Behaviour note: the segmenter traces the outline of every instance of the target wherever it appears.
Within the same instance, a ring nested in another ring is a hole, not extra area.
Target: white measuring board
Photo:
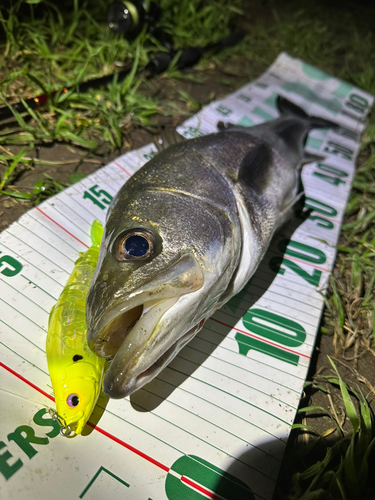
[[[186,137],[213,132],[219,120],[251,126],[277,117],[275,97],[281,94],[304,108],[308,113],[335,121],[344,126],[342,130],[314,130],[307,141],[308,151],[327,156],[324,161],[305,165],[302,176],[306,194],[307,220],[294,218],[275,238],[259,269],[244,290],[208,320],[204,328],[179,354],[157,378],[128,399],[108,401],[101,396],[85,435],[67,439],[58,434],[58,427],[45,412],[54,402],[44,353],[49,311],[56,301],[78,257],[90,245],[89,228],[95,218],[104,223],[107,205],[123,183],[155,153],[153,144],[126,154],[25,214],[0,235],[0,398],[0,488],[2,499],[77,499],[198,500],[204,498],[219,500],[271,499],[285,447],[295,416],[313,348],[323,306],[322,295],[335,260],[335,249],[355,167],[364,120],[373,102],[372,96],[283,53],[265,74],[224,99],[212,103],[177,129]]]

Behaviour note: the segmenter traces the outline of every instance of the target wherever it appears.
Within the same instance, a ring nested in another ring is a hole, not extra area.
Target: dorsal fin
[[[186,141],[186,138],[177,132],[174,128],[170,127],[166,127],[160,134],[158,140],[155,141],[155,144],[159,152],[160,152],[175,144]]]
[[[217,124],[217,127],[219,131],[223,131],[228,130],[235,128],[241,128],[240,126],[232,123],[228,122],[219,121]],[[244,128],[246,127],[241,127]]]
[[[269,145],[263,143],[256,146],[250,150],[242,160],[239,170],[237,182],[242,182],[253,188],[259,195],[264,189],[268,183],[268,181],[270,174],[270,169],[272,165],[272,151]]]

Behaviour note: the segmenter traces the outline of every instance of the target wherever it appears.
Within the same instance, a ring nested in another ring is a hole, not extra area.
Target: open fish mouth
[[[125,307],[120,305],[107,312],[100,322],[101,324],[105,323],[105,327],[99,328],[100,333],[95,336],[94,343],[90,342],[90,347],[101,357],[108,359],[113,359],[121,347],[124,341],[135,326],[140,322],[137,329],[139,333],[143,336],[143,340],[148,340],[150,334],[163,315],[170,307],[176,303],[179,297],[174,298],[167,298],[150,300],[140,304]]]
[[[203,285],[203,272],[192,253],[185,253],[177,258],[175,262],[156,277],[131,293],[125,294],[109,307],[104,307],[97,317],[91,317],[88,326],[87,338],[90,348],[99,356],[112,361],[104,380],[104,391],[110,398],[122,398],[137,390],[158,374],[197,331],[196,327],[191,328],[192,320],[194,325],[194,314],[192,306],[195,294]],[[100,304],[100,299],[93,295],[93,300]]]
[[[174,307],[180,298],[180,296],[167,298],[150,300],[140,304],[124,306],[120,305],[106,313],[100,322],[105,324],[88,344],[95,353],[112,361],[104,380],[104,391],[110,398],[123,398],[133,393],[155,377],[176,355],[186,343],[188,343],[198,330],[198,324],[186,332],[174,326],[179,315]]]

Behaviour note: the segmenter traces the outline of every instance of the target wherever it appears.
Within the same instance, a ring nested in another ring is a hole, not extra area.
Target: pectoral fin
[[[291,199],[285,200],[285,201],[280,210],[280,215],[277,226],[280,227],[292,217],[293,211],[297,209],[302,211],[305,203],[305,193],[303,189],[302,182],[300,182],[299,186],[299,190],[295,197]]]
[[[239,169],[237,182],[246,184],[259,194],[261,194],[267,185],[269,181],[272,164],[272,149],[265,143],[256,146],[249,151],[242,161]]]

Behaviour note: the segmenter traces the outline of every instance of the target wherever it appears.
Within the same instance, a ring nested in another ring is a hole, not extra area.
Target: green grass
[[[325,316],[326,322],[326,333],[333,333],[333,341],[338,351],[346,351],[354,346],[356,356],[364,350],[374,354],[375,326],[375,307],[374,296],[375,274],[375,182],[375,125],[370,125],[365,134],[363,140],[362,152],[360,156],[362,160],[355,177],[350,198],[346,210],[346,219],[343,225],[341,236],[338,247],[338,256],[335,276],[330,281],[330,292]]]
[[[332,407],[332,412],[318,406],[303,407],[299,409],[297,418],[306,421],[320,415],[328,416],[333,427],[320,436],[315,430],[305,423],[297,423],[293,425],[292,438],[296,438],[296,434],[318,435],[318,438],[307,440],[305,447],[296,447],[299,471],[295,472],[292,476],[288,490],[282,497],[286,500],[351,500],[367,498],[372,498],[369,483],[372,473],[369,463],[369,459],[375,443],[375,434],[370,409],[366,399],[358,385],[353,386],[344,382],[331,358],[330,361],[334,374],[326,376],[316,376],[312,383],[306,385],[322,391],[329,396]],[[331,391],[334,387],[338,387],[345,409],[344,419],[340,419],[331,398]],[[324,439],[332,433],[336,435],[328,446]],[[310,466],[309,457],[315,453],[318,458]],[[343,430],[347,419],[349,429]],[[296,459],[291,467],[296,468]],[[287,468],[284,463],[285,473]]]
[[[49,95],[68,86],[69,92],[61,92],[51,98],[44,109],[29,110],[30,117],[14,112],[14,127],[9,127],[0,131],[0,145],[23,145],[30,150],[37,144],[65,143],[77,146],[89,152],[110,151],[124,147],[127,143],[128,135],[132,129],[152,124],[152,119],[158,115],[182,115],[188,108],[192,114],[197,108],[197,104],[181,91],[181,103],[188,103],[184,106],[151,96],[141,74],[136,74],[155,53],[165,50],[155,38],[144,30],[136,40],[131,41],[110,31],[105,21],[108,5],[106,1],[95,2],[94,8],[89,2],[65,1],[60,9],[53,3],[34,0],[19,0],[7,6],[1,5],[0,18],[4,33],[1,49],[5,58],[0,60],[0,103],[11,104],[45,93]],[[229,34],[229,24],[238,10],[235,2],[229,3],[222,0],[202,6],[198,0],[177,3],[165,0],[160,2],[164,14],[161,26],[167,32],[173,32],[175,47],[199,44],[203,45]],[[82,81],[113,74],[122,69],[124,65],[132,71],[122,82],[115,76],[107,85],[79,94],[79,85]],[[1,183],[2,189],[14,179],[15,166],[2,157],[0,161],[5,167]],[[18,161],[18,173],[21,166],[26,164]]]

